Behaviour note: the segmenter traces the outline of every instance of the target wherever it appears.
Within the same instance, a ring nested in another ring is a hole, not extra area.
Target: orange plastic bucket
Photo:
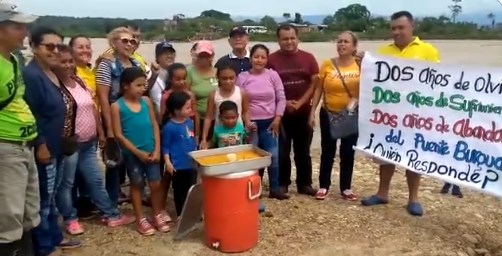
[[[245,252],[255,247],[258,243],[259,221],[259,198],[262,191],[261,180],[257,171],[246,171],[237,173],[219,176],[202,176],[204,218],[205,236],[205,242],[207,246],[222,252],[231,253]]]

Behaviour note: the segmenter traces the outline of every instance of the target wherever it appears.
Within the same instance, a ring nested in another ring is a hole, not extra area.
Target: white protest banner
[[[422,61],[401,59],[371,55],[367,53],[362,64],[359,115],[359,138],[356,149],[379,159],[416,172],[458,185],[476,189],[502,198],[502,69],[453,66]]]

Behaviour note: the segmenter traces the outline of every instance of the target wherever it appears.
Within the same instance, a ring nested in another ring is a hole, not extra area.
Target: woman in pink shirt
[[[278,137],[280,128],[281,120],[285,110],[286,101],[283,84],[277,72],[266,68],[269,53],[269,49],[265,45],[257,44],[251,48],[250,52],[252,68],[248,71],[240,73],[237,79],[236,84],[242,88],[247,93],[249,100],[249,110],[251,121],[256,124],[256,133],[252,139],[252,143],[272,154],[272,161],[268,169],[270,191],[269,198],[274,198],[280,200],[288,199],[290,197],[280,190],[279,183],[278,148]]]
[[[63,174],[61,178],[61,182],[56,195],[56,203],[59,211],[63,218],[67,232],[72,235],[82,234],[84,232],[83,228],[78,221],[77,212],[74,206],[73,189],[77,169],[90,195],[91,199],[103,215],[102,220],[108,227],[113,227],[130,224],[134,222],[134,218],[127,217],[120,214],[118,209],[112,203],[106,191],[101,170],[98,164],[97,155],[97,148],[98,140],[101,147],[105,140],[97,108],[90,92],[83,81],[74,73],[76,69],[70,46],[62,46],[59,50],[59,64],[55,71],[60,81],[70,93],[75,101],[76,105],[75,130],[76,139],[78,144],[76,153],[65,158],[63,162]]]

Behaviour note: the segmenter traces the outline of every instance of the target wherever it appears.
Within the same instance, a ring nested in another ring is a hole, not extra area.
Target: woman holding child
[[[337,139],[334,139],[331,134],[330,114],[335,113],[339,113],[351,108],[355,111],[357,104],[359,95],[360,69],[355,60],[355,55],[357,48],[358,39],[352,32],[348,31],[340,34],[337,39],[337,47],[338,57],[326,60],[322,63],[318,77],[318,82],[315,89],[309,121],[313,128],[315,124],[315,111],[322,98],[323,104],[320,110],[319,117],[321,136],[321,156],[319,180],[320,187],[316,195],[316,199],[323,200],[327,197],[331,182],[331,175],[336,151]],[[343,199],[351,201],[357,200],[356,196],[351,190],[352,176],[354,164],[354,152],[353,148],[356,144],[358,136],[357,130],[353,132],[347,132],[348,136],[340,138],[340,192]]]

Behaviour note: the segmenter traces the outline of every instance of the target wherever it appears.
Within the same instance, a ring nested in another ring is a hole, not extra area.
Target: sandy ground
[[[282,202],[264,199],[269,213],[261,218],[259,245],[253,250],[241,255],[313,255],[326,256],[365,255],[386,256],[390,255],[447,256],[502,255],[501,221],[502,205],[499,199],[466,190],[463,199],[438,194],[441,184],[425,177],[421,190],[421,200],[425,210],[425,216],[420,218],[409,217],[404,208],[407,197],[407,188],[403,172],[395,173],[390,205],[364,209],[358,202],[350,203],[341,200],[336,193],[338,186],[338,161],[334,165],[332,195],[322,202],[292,193],[292,200]],[[95,221],[85,221],[86,234],[80,237],[85,244],[82,248],[69,252],[69,255],[189,255],[201,255],[208,256],[220,254],[203,246],[203,231],[197,231],[181,242],[173,242],[171,234],[158,234],[152,237],[142,237],[135,232],[132,226],[127,228],[109,229],[100,225]],[[443,63],[460,65],[493,66],[502,64],[502,43],[498,41],[431,41],[441,53]],[[361,196],[368,196],[375,192],[378,185],[377,167],[366,159],[358,157],[354,177],[354,191]],[[301,45],[302,49],[313,53],[319,61],[333,56],[335,52],[334,44],[326,43],[306,43]],[[316,130],[312,154],[314,165],[314,181],[317,185],[319,153],[319,136]],[[191,45],[187,43],[177,43],[178,60],[182,62],[190,62],[189,50]],[[148,59],[153,61],[154,44],[146,44],[141,46],[139,51]],[[364,41],[360,43],[360,50],[374,51],[379,45],[387,42]],[[228,52],[229,48],[225,39],[215,42],[217,56],[221,56]],[[92,41],[95,53],[101,52],[106,46],[104,39],[97,39]],[[279,47],[274,43],[266,43],[273,51]],[[125,206],[124,211],[130,211],[130,206]]]

